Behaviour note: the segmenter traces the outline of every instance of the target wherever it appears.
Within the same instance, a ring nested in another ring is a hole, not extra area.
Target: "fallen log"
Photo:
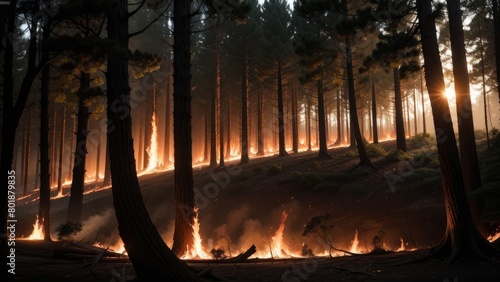
[[[76,246],[65,246],[67,247],[62,247],[54,249],[53,254],[53,258],[65,258],[69,256],[73,257],[80,256],[91,256],[95,257],[95,256],[100,254],[105,249],[94,247],[95,246],[90,247]],[[107,250],[105,250],[103,256],[108,257],[121,258],[127,256]]]
[[[230,258],[223,261],[227,262],[241,262],[246,260],[256,252],[256,248],[253,244],[248,250],[232,258]]]

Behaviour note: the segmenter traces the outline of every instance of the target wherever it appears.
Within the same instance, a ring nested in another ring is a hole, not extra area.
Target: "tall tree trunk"
[[[292,103],[292,109],[291,107],[292,113],[292,149],[294,153],[298,153],[298,146],[299,142],[298,138],[298,113],[297,82],[295,78],[293,81]]]
[[[425,77],[429,94],[437,139],[438,152],[442,177],[442,183],[447,221],[446,230],[443,238],[437,246],[433,248],[427,257],[449,257],[448,263],[456,260],[461,257],[472,257],[484,259],[484,254],[495,252],[491,246],[478,232],[473,223],[470,211],[457,147],[452,123],[449,119],[450,112],[447,100],[443,96],[445,86],[436,33],[436,28],[432,11],[432,2],[424,0],[417,0],[417,8],[421,37],[422,47],[425,64]]]
[[[326,128],[325,106],[324,99],[323,78],[320,78],[317,82],[318,115],[319,147],[319,157],[330,157],[328,151],[327,147]]]
[[[372,116],[373,136],[373,142],[374,144],[378,144],[379,140],[378,139],[378,129],[377,110],[377,104],[376,95],[375,82],[374,75],[372,72],[371,77],[371,90],[372,110]]]
[[[98,138],[97,142],[96,155],[96,161],[95,176],[95,180],[96,184],[99,180],[100,178],[100,166],[101,142],[101,132],[98,128],[99,132],[97,138]]]
[[[346,36],[345,41],[346,64],[347,68],[347,77],[349,97],[349,104],[351,124],[352,129],[354,132],[354,136],[356,140],[360,161],[359,165],[365,165],[372,166],[371,162],[367,154],[362,138],[359,125],[357,113],[356,98],[354,82],[354,78],[352,60],[352,55],[350,38]]]
[[[284,112],[283,95],[283,91],[282,78],[283,80],[282,68],[281,64],[278,64],[277,73],[277,84],[278,90],[277,88],[278,110],[278,122],[279,152],[279,156],[287,156],[288,154],[286,150],[285,139],[285,135]]]
[[[106,145],[105,152],[106,150],[105,166],[105,170],[103,182],[102,187],[111,186],[112,181],[111,180],[111,176],[110,161],[109,150],[106,148],[108,147],[107,145],[108,141],[106,141]]]
[[[465,187],[468,192],[475,190],[481,187],[481,177],[480,173],[476,147],[470,90],[463,28],[462,23],[462,14],[459,0],[447,0],[447,7],[448,11],[453,70],[455,91],[456,95],[456,104],[458,119],[459,142],[460,155]],[[481,214],[483,207],[481,202],[475,199],[470,202],[472,218],[478,229],[484,236],[488,235],[485,227],[481,222]]]
[[[71,136],[71,148],[76,148],[76,141],[75,139],[77,131],[77,119],[76,115],[73,115],[73,128]],[[69,169],[67,178],[72,178],[72,174],[74,162],[74,155],[75,154],[71,153],[68,167]]]
[[[307,97],[306,117],[306,125],[307,143],[307,150],[309,153],[312,149],[311,132],[311,103],[310,96]]]
[[[60,135],[59,153],[58,172],[58,185],[57,183],[58,191],[58,195],[62,195],[63,190],[62,183],[63,177],[62,179],[63,158],[64,144],[65,140],[66,128],[66,104],[64,104],[63,107],[63,112],[61,130],[59,133]]]
[[[497,90],[500,100],[500,44],[500,6],[498,2],[498,0],[491,0],[492,6],[493,23],[494,33],[494,38],[495,62],[496,70]]]
[[[192,158],[191,117],[191,67],[190,38],[191,34],[190,25],[190,5],[191,1],[179,0],[174,0],[174,93],[174,160],[175,166],[174,173],[175,195],[175,206],[176,210],[175,219],[175,226],[172,251],[177,255],[182,255],[187,251],[186,246],[191,246],[193,242],[194,200]]]
[[[28,191],[28,179],[29,167],[31,144],[31,110],[28,115],[27,128],[26,134],[27,134],[25,144],[24,174],[24,183],[23,195],[27,195]]]
[[[263,122],[264,118],[263,103],[263,82],[259,81],[258,103],[257,104],[257,124],[258,122],[257,129],[257,147],[258,145],[257,151],[257,155],[260,156],[264,155],[264,142],[263,133],[264,127]]]
[[[336,101],[336,107],[337,113],[336,111],[337,117],[337,139],[334,144],[336,145],[340,145],[342,142],[342,125],[343,121],[342,120],[341,103],[341,98],[340,91],[341,93],[340,86],[337,90]]]
[[[227,109],[226,113],[227,119],[227,127],[226,125],[227,131],[227,143],[225,143],[221,136],[221,142],[226,145],[226,151],[225,155],[231,157],[231,136],[232,114],[231,107],[232,109],[231,103],[232,105],[231,96],[231,89],[227,94]],[[223,128],[223,122],[220,127]],[[221,110],[221,117],[222,115],[222,108]],[[221,92],[221,97],[222,97],[222,93]],[[221,103],[222,101],[222,99],[221,98]]]
[[[85,103],[85,92],[87,92],[90,87],[90,73],[81,72],[78,107],[76,139],[76,143],[74,157],[74,161],[72,182],[70,190],[70,197],[67,216],[67,222],[80,222],[82,213],[83,195],[85,183],[85,177],[86,169],[85,171],[87,152],[88,121],[89,115],[89,110]]]
[[[50,230],[50,172],[49,145],[48,141],[49,137],[49,112],[48,114],[49,101],[50,66],[46,64],[42,71],[41,84],[41,92],[40,105],[41,109],[40,122],[40,163],[41,171],[40,178],[41,178],[39,212],[38,217],[43,226],[44,240],[47,241],[51,241]],[[43,39],[45,40],[49,38],[50,34],[50,23],[47,23],[43,29]],[[49,52],[46,48],[42,48],[42,60],[48,60]],[[32,24],[32,29],[36,29],[36,24]]]
[[[399,69],[394,67],[393,72],[394,85],[395,99],[395,117],[396,135],[397,149],[405,152],[407,151],[406,142],[404,123],[402,100],[402,97],[400,83]]]
[[[211,111],[210,134],[210,167],[215,167],[217,164],[217,134],[218,116],[220,105],[219,101],[220,97],[217,96],[216,90],[212,91],[211,107]]]
[[[49,145],[50,149],[50,161],[51,159],[50,173],[51,177],[50,178],[50,187],[54,186],[56,179],[56,163],[57,165],[56,158],[56,134],[57,118],[58,120],[57,113],[57,108],[55,104],[54,103],[53,110],[53,115],[52,132],[52,136],[51,141]]]
[[[210,108],[207,106],[205,106],[205,110],[204,127],[205,134],[204,139],[205,139],[204,146],[204,157],[203,161],[206,162],[208,162],[210,157],[209,150],[210,152],[210,138],[209,134],[210,130],[210,121],[209,123],[210,117]]]
[[[421,81],[420,89],[421,97],[422,113],[423,134],[427,134],[426,125],[426,118],[424,93],[424,84],[423,71],[421,71],[420,74],[420,83]]]
[[[144,204],[140,190],[134,158],[130,106],[130,90],[128,82],[128,60],[126,56],[128,48],[128,20],[127,1],[121,0],[114,9],[109,10],[107,31],[109,39],[114,40],[123,51],[110,53],[108,57],[108,66],[106,74],[107,82],[108,148],[110,155],[113,188],[112,191],[119,232],[131,261],[140,281],[156,281],[163,279],[171,281],[200,281],[200,279],[189,270],[186,264],[179,260],[167,247],[150,218]],[[174,115],[174,121],[175,137],[180,136],[186,138],[180,142],[176,142],[176,198],[179,199],[179,192],[191,192],[191,209],[187,211],[192,215],[192,180],[191,153],[190,124],[179,123],[179,114],[182,120],[190,116],[189,89],[189,72],[183,73],[175,71],[175,87],[184,90],[186,95],[180,105],[185,107],[179,107],[179,99],[174,96],[177,105]],[[177,59],[174,63],[176,70],[189,70],[189,1],[175,0],[174,5],[175,43],[174,48],[179,57],[185,59],[179,63]],[[184,221],[185,210],[181,202],[177,202],[176,209],[179,223],[186,222],[191,230],[187,237],[192,237],[191,220]],[[178,190],[181,180],[190,185],[187,189]],[[179,231],[177,226],[174,244],[180,244]],[[183,168],[188,170],[186,175],[178,171]]]
[[[488,104],[487,102],[486,81],[485,76],[484,55],[484,51],[483,42],[482,31],[481,22],[479,22],[479,42],[481,66],[482,86],[483,97],[484,109],[484,114],[485,126],[487,141],[487,145],[489,149],[490,147],[490,141],[489,132],[488,119],[487,108]]]
[[[152,146],[151,138],[153,129],[152,128],[152,119],[154,104],[153,95],[147,95],[144,111],[145,112],[144,130],[144,136],[142,152],[143,156],[142,170],[146,170],[149,165],[149,160],[154,152],[150,152],[150,149]]]
[[[248,63],[245,55],[242,67],[242,72],[241,76],[242,84],[242,94],[241,99],[242,107],[241,112],[242,110],[241,119],[241,151],[240,164],[249,163],[248,144],[248,71],[247,67]]]
[[[170,156],[171,129],[171,114],[172,116],[171,109],[171,77],[170,70],[167,75],[166,82],[166,101],[165,124],[164,147],[164,165],[167,166],[171,163]],[[170,53],[168,56],[168,66],[170,69]]]
[[[414,132],[416,136],[418,133],[418,123],[416,101],[416,89],[414,81],[413,82],[413,110],[414,128]]]

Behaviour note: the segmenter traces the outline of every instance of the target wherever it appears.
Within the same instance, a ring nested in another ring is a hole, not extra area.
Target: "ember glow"
[[[493,235],[488,236],[487,240],[490,242],[496,241],[496,240],[500,239],[500,230],[497,230],[497,233]]]
[[[39,220],[39,218],[37,214],[35,223],[33,226],[33,230],[31,234],[25,239],[29,240],[42,240],[44,239],[43,230],[43,226]]]
[[[400,238],[401,245],[400,246],[397,250],[396,248],[396,252],[400,252],[405,250],[405,247],[403,238]]]

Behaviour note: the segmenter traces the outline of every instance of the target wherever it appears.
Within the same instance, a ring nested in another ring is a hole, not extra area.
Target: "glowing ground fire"
[[[44,239],[43,230],[43,226],[40,221],[38,215],[36,215],[36,220],[34,225],[33,226],[33,232],[25,239],[30,240],[42,240]]]

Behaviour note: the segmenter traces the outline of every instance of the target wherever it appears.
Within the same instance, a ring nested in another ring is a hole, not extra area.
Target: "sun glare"
[[[447,88],[446,87],[445,93],[444,93],[449,102],[454,101],[455,97],[455,92],[453,87],[451,86]]]

